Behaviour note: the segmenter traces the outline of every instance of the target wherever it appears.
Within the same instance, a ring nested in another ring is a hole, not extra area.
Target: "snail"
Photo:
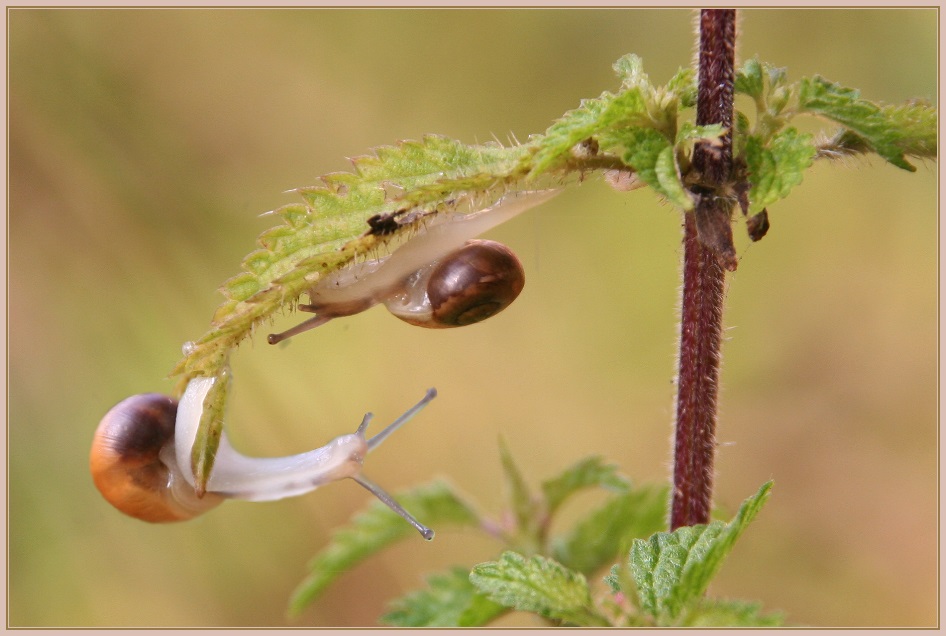
[[[431,219],[425,228],[385,257],[356,264],[331,273],[309,290],[310,304],[298,305],[300,310],[315,313],[315,316],[284,332],[269,335],[268,343],[275,344],[339,317],[356,314],[382,302],[395,316],[412,324],[432,328],[445,328],[469,325],[486,319],[503,310],[519,295],[525,283],[522,265],[509,248],[497,242],[470,239],[559,193],[559,189],[508,193],[492,206],[467,214],[441,214]]]
[[[420,532],[425,539],[433,539],[433,531],[420,523],[381,488],[360,474],[366,455],[437,396],[431,388],[421,400],[374,437],[366,439],[365,432],[373,414],[367,413],[354,433],[337,437],[326,445],[308,452],[284,457],[265,458],[247,457],[235,450],[223,433],[205,495],[199,499],[195,493],[193,473],[180,467],[190,466],[191,452],[203,408],[204,399],[215,381],[209,377],[195,377],[188,384],[180,403],[167,396],[152,393],[132,396],[115,405],[103,418],[95,433],[90,454],[90,467],[94,483],[107,501],[126,514],[149,522],[167,522],[191,519],[213,508],[229,498],[251,501],[269,501],[307,493],[326,483],[350,477],[368,490]]]

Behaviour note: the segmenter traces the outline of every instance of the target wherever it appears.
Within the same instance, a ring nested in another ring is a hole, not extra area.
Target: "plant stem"
[[[674,484],[670,528],[709,523],[712,495],[716,416],[725,270],[736,268],[729,221],[733,204],[731,199],[702,192],[694,212],[685,214],[683,277],[680,348],[674,455]],[[701,10],[700,19],[697,125],[720,124],[730,129],[732,125],[735,33],[735,10]],[[700,144],[694,151],[693,167],[703,175],[703,183],[711,187],[726,184],[732,168],[731,130],[724,136],[722,146],[711,148]]]

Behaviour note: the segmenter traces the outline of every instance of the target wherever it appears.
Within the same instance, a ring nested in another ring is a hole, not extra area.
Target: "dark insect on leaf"
[[[575,153],[580,156],[596,156],[600,150],[598,141],[593,137],[589,137],[575,146]]]
[[[399,225],[395,217],[396,213],[390,214],[377,214],[367,219],[367,222],[370,228],[367,234],[372,235],[384,236],[393,233],[398,229]]]

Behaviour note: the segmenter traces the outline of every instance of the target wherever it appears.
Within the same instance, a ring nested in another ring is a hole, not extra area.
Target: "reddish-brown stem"
[[[701,192],[694,212],[685,214],[681,327],[674,455],[674,487],[671,511],[670,529],[709,522],[712,496],[716,416],[722,325],[723,293],[725,270],[736,268],[729,223],[732,206],[731,200],[716,196],[716,192]],[[700,17],[700,27],[697,125],[720,124],[728,128],[732,126],[735,29],[735,10],[702,10]],[[702,182],[710,186],[723,185],[729,177],[732,165],[731,134],[727,133],[721,147],[711,148],[700,145],[694,151],[693,166],[702,176]]]

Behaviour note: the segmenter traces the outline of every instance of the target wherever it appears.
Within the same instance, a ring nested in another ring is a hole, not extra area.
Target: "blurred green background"
[[[167,376],[185,341],[202,335],[220,298],[215,291],[273,221],[258,214],[299,199],[286,190],[310,184],[375,146],[436,132],[468,142],[529,137],[584,98],[618,87],[610,64],[627,51],[638,53],[655,84],[693,60],[693,12],[684,10],[36,10],[9,10],[9,626],[284,626],[287,597],[331,532],[370,502],[370,495],[349,480],[288,501],[264,504],[230,503],[191,523],[155,527],[118,515],[96,493],[87,471],[87,450],[97,421],[113,403],[133,393],[171,390]],[[711,593],[759,600],[797,624],[833,626],[932,626],[937,618],[937,168],[929,162],[912,175],[876,160],[816,165],[789,199],[770,208],[770,235],[751,247],[738,220],[740,268],[728,282],[716,504],[731,512],[767,478],[776,480],[773,498],[725,566]],[[366,474],[392,491],[446,476],[491,514],[502,504],[497,439],[503,435],[534,485],[589,454],[602,454],[638,482],[669,479],[678,292],[680,215],[644,190],[620,195],[596,178],[490,233],[518,250],[529,280],[518,302],[498,318],[471,328],[434,333],[403,324],[380,309],[323,327],[281,348],[269,348],[259,335],[233,359],[237,383],[228,423],[231,439],[249,455],[299,453],[352,430],[366,410],[387,423],[434,385],[441,397],[367,462]],[[788,69],[792,79],[819,73],[883,102],[937,98],[937,13],[929,10],[750,10],[742,12],[738,58],[757,56]],[[419,586],[430,571],[494,558],[498,545],[473,533],[442,530],[431,544],[414,537],[349,572],[294,625],[373,625],[389,600]],[[567,507],[563,526],[595,503],[584,499]],[[528,617],[511,615],[502,625],[534,625]]]

